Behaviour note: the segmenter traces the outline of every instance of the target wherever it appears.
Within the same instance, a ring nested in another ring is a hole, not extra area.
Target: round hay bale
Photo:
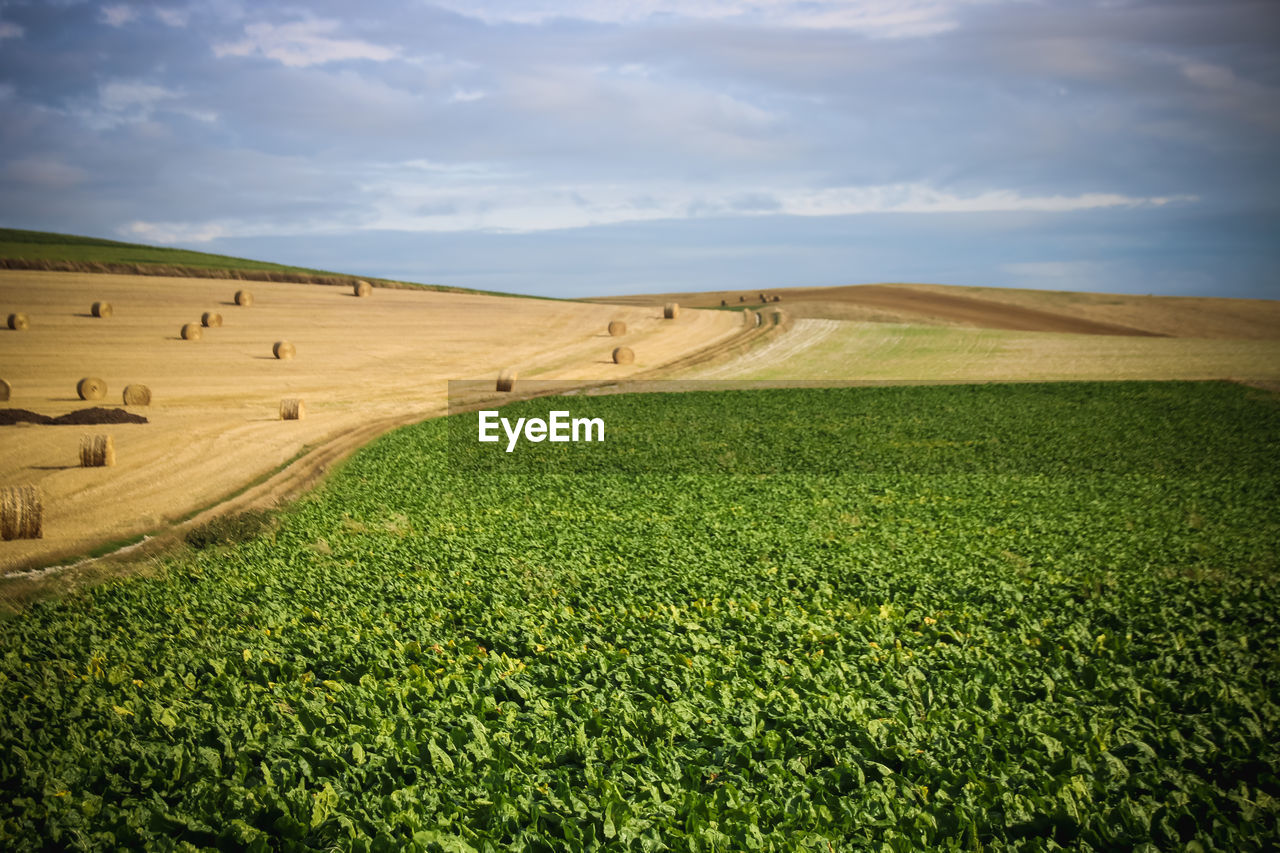
[[[743,312],[744,320],[744,325],[751,327],[759,325],[760,320],[759,313],[749,310]]]
[[[627,326],[625,322],[616,320],[610,322],[608,325],[608,332],[610,336],[621,336],[627,334]]]
[[[79,398],[86,401],[93,400],[100,400],[105,397],[107,390],[107,383],[103,379],[92,377],[85,377],[78,382],[76,388]]]
[[[234,298],[235,304],[239,306],[248,307],[253,305],[254,298],[252,293],[250,291],[242,289],[237,291]]]
[[[496,390],[499,392],[512,392],[517,378],[517,371],[513,368],[508,368],[500,371],[496,383]]]
[[[115,453],[112,435],[86,435],[82,437],[80,449],[81,467],[109,467],[115,465]]]
[[[0,379],[0,402],[6,402],[10,399],[12,388],[8,381]]]
[[[673,320],[677,318],[679,314],[679,303],[671,302],[665,304],[663,310],[663,318]]]
[[[113,307],[109,302],[101,301],[95,301],[91,307],[91,313],[93,317],[100,318],[110,318],[113,314]]]
[[[366,297],[370,295],[372,290],[372,287],[369,282],[362,280],[357,280],[353,287],[354,295],[357,297]]]
[[[612,355],[612,359],[615,364],[628,364],[633,363],[635,359],[635,355],[632,349],[627,347],[618,347],[613,350]]]
[[[758,294],[760,302],[764,303],[768,301],[768,296],[762,292]]]
[[[728,303],[726,299],[722,299],[720,302],[720,306],[723,307],[727,307]]]
[[[12,313],[8,315],[7,322],[8,328],[12,330],[16,330],[20,331],[29,329],[29,319],[25,313]]]
[[[285,420],[300,420],[305,418],[305,404],[303,400],[295,398],[286,398],[281,400],[280,407],[280,419]]]
[[[0,538],[6,541],[16,539],[42,539],[42,502],[39,490],[33,484],[0,488]]]
[[[740,295],[739,298],[739,302],[741,303],[745,303],[746,299],[745,295]]]
[[[296,355],[296,347],[291,343],[287,341],[278,341],[273,346],[272,352],[276,359],[282,360],[291,359]]]
[[[140,384],[130,384],[125,387],[123,391],[123,404],[126,406],[149,406],[151,403],[151,391],[148,386]]]
[[[205,327],[221,327],[223,324],[223,319],[221,314],[216,312],[203,312],[201,319],[201,324]]]
[[[775,303],[780,302],[782,298],[778,295],[774,295],[771,301]]]
[[[183,325],[181,332],[181,339],[188,340],[197,341],[202,339],[202,328],[199,324],[193,323],[188,323]]]

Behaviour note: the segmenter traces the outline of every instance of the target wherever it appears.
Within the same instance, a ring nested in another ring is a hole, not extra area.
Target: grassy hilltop
[[[328,284],[347,284],[357,279],[355,275],[201,252],[56,233],[0,228],[0,269],[21,269],[256,280]],[[546,298],[471,289],[439,284],[424,284],[360,276],[382,287],[407,287],[449,292],[476,293],[524,298]]]

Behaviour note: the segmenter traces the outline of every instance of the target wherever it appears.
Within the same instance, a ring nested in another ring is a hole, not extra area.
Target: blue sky
[[[904,281],[1106,291],[1280,298],[1280,8],[1273,2],[978,0],[618,0],[544,0],[267,4],[247,2],[0,2],[0,224],[179,246],[372,275],[557,296]]]

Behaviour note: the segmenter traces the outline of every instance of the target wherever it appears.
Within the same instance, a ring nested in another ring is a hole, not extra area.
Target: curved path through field
[[[839,321],[814,319],[797,319],[786,333],[756,348],[729,362],[699,371],[696,376],[701,379],[716,379],[748,377],[762,369],[786,363],[823,341],[840,327]]]
[[[126,383],[150,385],[154,405],[132,410],[151,419],[146,425],[74,426],[0,425],[0,486],[35,482],[44,494],[45,539],[0,542],[0,573],[30,567],[168,526],[277,471],[236,501],[261,501],[298,491],[335,461],[390,427],[444,413],[448,379],[492,379],[504,367],[515,366],[523,378],[607,381],[645,373],[743,335],[740,315],[714,311],[685,311],[674,321],[663,321],[660,309],[380,288],[364,299],[343,288],[314,285],[0,270],[0,308],[30,315],[29,331],[0,330],[0,375],[14,386],[8,405],[54,416],[91,405],[119,406]],[[79,468],[78,443],[85,434],[112,435],[118,460],[113,468]],[[216,311],[225,318],[222,328],[205,328],[200,341],[181,340],[182,324],[199,321],[203,311]],[[76,398],[76,382],[85,375],[104,378],[110,390],[101,404]],[[284,397],[303,398],[308,416],[300,421],[280,421],[277,408]],[[614,366],[609,353],[622,343],[636,351],[635,364]],[[271,357],[277,339],[294,342],[298,355],[284,362]],[[90,317],[90,305],[99,299],[114,304],[113,318]],[[604,328],[613,319],[625,320],[630,330],[623,338],[610,338]],[[255,294],[253,307],[235,306],[231,297],[242,286]]]

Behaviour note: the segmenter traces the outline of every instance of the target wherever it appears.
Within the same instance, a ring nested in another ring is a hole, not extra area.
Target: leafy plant
[[[1280,839],[1277,671],[1280,410],[1227,384],[807,389],[599,398],[609,423],[648,424],[673,456],[778,422],[820,425],[788,435],[786,447],[806,464],[769,473],[631,466],[602,454],[564,474],[549,468],[483,472],[451,464],[446,423],[435,421],[391,433],[360,452],[321,491],[285,512],[274,535],[177,558],[163,578],[126,581],[33,608],[0,628],[0,844],[13,847],[431,850],[562,850],[1273,849]]]

